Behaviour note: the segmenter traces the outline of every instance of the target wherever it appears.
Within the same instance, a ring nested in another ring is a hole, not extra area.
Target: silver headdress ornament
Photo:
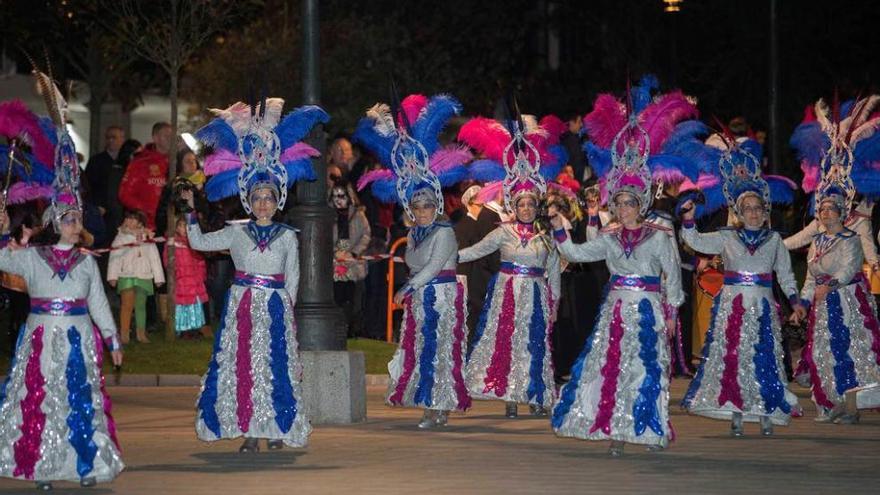
[[[546,182],[539,172],[541,165],[541,158],[538,149],[524,137],[524,123],[520,120],[515,120],[513,124],[512,138],[503,151],[502,159],[506,174],[502,183],[505,208],[510,212],[515,211],[515,200],[517,196],[527,193],[543,196],[548,188]]]
[[[396,139],[391,152],[391,162],[396,178],[396,190],[401,203],[409,218],[414,221],[415,217],[411,209],[411,205],[425,200],[432,201],[436,204],[435,218],[444,213],[444,205],[441,185],[438,177],[430,170],[430,156],[422,143],[411,136],[407,129],[408,125],[398,126]]]
[[[833,140],[831,145],[824,155],[820,165],[822,176],[815,194],[815,212],[818,217],[820,203],[830,200],[833,201],[840,211],[841,216],[847,215],[851,208],[856,191],[850,174],[854,163],[854,156],[850,147],[841,140]]]
[[[739,209],[738,200],[743,193],[751,193],[762,199],[766,214],[769,215],[771,206],[771,197],[768,183],[762,176],[760,160],[752,153],[738,144],[734,138],[723,136],[726,147],[722,152],[719,162],[719,168],[723,181],[722,190],[728,206],[732,208],[737,215],[741,217],[742,213]]]
[[[55,126],[57,140],[54,155],[54,172],[55,176],[52,185],[53,191],[49,206],[43,214],[43,225],[53,224],[56,231],[60,230],[61,219],[67,214],[73,211],[82,212],[82,202],[80,194],[80,168],[74,143],[67,129],[67,104],[60,91],[50,76],[35,69],[33,73],[36,79],[39,90],[45,101],[49,115]]]
[[[839,208],[842,217],[850,211],[856,191],[851,175],[852,169],[855,162],[853,151],[846,136],[847,132],[841,129],[843,125],[852,126],[853,115],[841,122],[837,116],[839,108],[835,97],[834,111],[830,109],[822,98],[815,104],[815,111],[821,127],[830,141],[830,146],[825,150],[819,168],[822,177],[814,195],[815,213],[818,217],[820,203],[830,200]]]
[[[263,99],[259,105],[249,105],[239,102],[226,110],[218,112],[234,131],[238,139],[238,157],[242,164],[237,177],[241,204],[248,214],[254,213],[250,204],[250,193],[256,188],[271,188],[277,197],[277,209],[283,209],[287,198],[288,173],[281,161],[281,143],[274,129],[279,120],[284,100],[279,98]]]
[[[609,207],[616,216],[616,205],[612,198],[621,193],[628,193],[637,198],[640,204],[640,215],[646,215],[651,205],[653,197],[651,188],[652,184],[652,178],[647,162],[650,151],[650,139],[646,130],[639,124],[637,115],[630,113],[627,123],[617,134],[611,144],[611,150],[612,166],[606,177],[606,186],[609,192]]]

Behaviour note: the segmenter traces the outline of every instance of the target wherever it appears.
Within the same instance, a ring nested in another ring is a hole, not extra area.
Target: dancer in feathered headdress
[[[835,102],[831,108],[822,99],[807,109],[805,119],[795,130],[789,143],[796,150],[804,175],[802,187],[806,193],[815,193],[824,169],[829,163],[847,167],[854,186],[853,197],[843,219],[844,227],[859,234],[865,259],[874,271],[880,271],[880,267],[870,219],[876,198],[880,195],[880,133],[876,132],[880,124],[880,116],[875,113],[880,100],[880,96],[874,95],[867,98],[847,101],[839,105]],[[821,221],[816,217],[804,229],[784,240],[787,249],[796,249],[810,244],[814,236],[824,230]],[[815,196],[809,207],[815,212]]]
[[[796,396],[789,391],[782,361],[783,355],[779,339],[781,323],[773,293],[773,272],[796,312],[804,312],[797,299],[797,287],[788,253],[779,234],[767,228],[773,194],[770,186],[762,175],[759,158],[745,146],[728,139],[718,163],[718,170],[723,180],[720,188],[728,206],[737,216],[738,226],[711,233],[698,233],[694,221],[694,201],[686,200],[683,204],[683,239],[695,251],[709,255],[720,255],[725,268],[723,288],[714,301],[711,322],[702,352],[702,362],[682,403],[690,412],[716,419],[731,419],[731,435],[743,436],[743,421],[760,422],[762,435],[773,434],[773,425],[787,425],[793,415],[801,414]],[[740,386],[748,383],[758,384],[753,387]]]
[[[282,118],[283,99],[265,97],[261,102],[248,104],[239,102],[224,110],[213,110],[218,117],[197,132],[196,137],[213,149],[206,161],[206,174],[211,175],[205,187],[210,200],[238,195],[244,208],[253,218],[250,222],[230,224],[218,232],[203,234],[194,212],[189,213],[187,234],[192,249],[203,251],[229,250],[236,268],[236,273],[225,304],[223,321],[215,336],[216,343],[197,404],[196,428],[198,437],[205,441],[246,437],[239,452],[259,451],[258,438],[267,439],[269,449],[280,449],[284,446],[301,447],[306,445],[311,428],[303,413],[300,379],[301,362],[299,357],[293,306],[297,296],[299,277],[298,243],[296,230],[272,219],[285,205],[288,189],[298,179],[315,179],[310,160],[319,153],[301,141],[317,123],[328,122],[329,116],[317,106],[301,106]],[[193,208],[193,192],[187,190],[182,195]]]
[[[847,130],[852,120],[831,125],[829,119],[821,119],[829,143],[819,164],[821,179],[814,189],[816,225],[807,226],[819,231],[813,235],[808,254],[807,276],[801,294],[801,303],[809,309],[807,340],[798,372],[810,380],[813,400],[817,406],[819,422],[853,423],[858,421],[858,415],[845,414],[844,391],[863,385],[880,381],[880,354],[877,350],[880,334],[875,302],[861,268],[866,257],[863,249],[866,239],[873,253],[870,219],[851,220],[855,211],[852,207],[857,188],[852,178],[855,156],[849,143],[862,141],[846,138],[860,133]],[[863,100],[856,104],[855,114],[867,111]],[[847,228],[847,223],[860,226],[866,234]],[[821,102],[816,106],[819,113],[824,110]]]
[[[675,235],[672,203],[679,187],[683,183],[697,180],[701,163],[707,153],[700,137],[703,125],[696,119],[699,114],[695,100],[678,90],[656,95],[660,82],[651,74],[642,77],[638,85],[628,88],[624,102],[609,93],[597,97],[592,111],[583,118],[584,128],[590,139],[584,146],[591,165],[600,179],[600,187],[607,187],[615,157],[624,152],[625,144],[621,139],[637,140],[643,143],[640,148],[627,151],[640,155],[646,166],[647,174],[644,181],[653,183],[653,194],[649,189],[640,203],[643,207],[641,214],[647,222],[667,233],[670,242],[679,257],[685,254],[681,252]],[[679,371],[689,375],[689,360],[685,357],[683,336],[676,309],[664,303],[667,319],[672,326],[668,332],[674,350],[673,357]],[[625,139],[620,134],[622,129],[629,125],[628,120],[634,120],[637,124]],[[599,218],[593,214],[587,224],[597,226]],[[588,231],[588,239],[595,235],[595,228]]]
[[[117,443],[109,398],[104,390],[101,367],[105,343],[111,351],[114,364],[122,365],[122,353],[113,316],[106,298],[97,262],[77,246],[83,229],[79,185],[79,167],[73,142],[66,128],[66,103],[50,77],[35,70],[38,85],[47,103],[51,121],[42,123],[21,104],[14,102],[3,104],[0,113],[0,131],[7,138],[6,167],[13,167],[20,176],[22,188],[31,187],[35,178],[44,184],[35,192],[51,201],[44,215],[45,228],[41,235],[50,244],[20,249],[0,248],[0,270],[21,276],[27,284],[31,305],[30,314],[19,338],[0,413],[0,476],[36,481],[39,489],[50,489],[53,480],[77,480],[84,487],[112,480],[124,468]],[[4,235],[3,245],[8,239],[8,218],[4,210],[0,215],[0,228]],[[33,198],[33,190],[17,197],[13,188],[7,198],[12,202]],[[30,164],[30,175],[18,162]],[[53,172],[45,171],[45,164],[52,164]]]
[[[374,152],[387,169],[366,174],[358,185],[362,188],[371,183],[374,195],[386,201],[395,200],[401,204],[413,225],[408,235],[406,257],[411,276],[394,297],[394,303],[403,305],[404,313],[399,347],[389,367],[391,374],[386,401],[389,405],[425,408],[419,427],[425,429],[447,425],[449,410],[467,410],[471,403],[463,377],[467,308],[464,298],[464,284],[456,279],[457,243],[454,231],[443,215],[444,205],[441,188],[462,180],[465,175],[464,164],[471,158],[468,150],[455,146],[440,148],[439,136],[449,119],[461,111],[460,104],[449,95],[432,96],[410,95],[398,104],[396,92],[392,87],[393,107],[380,103],[369,109],[354,134],[354,139]]]
[[[677,247],[670,241],[669,230],[644,219],[653,200],[651,171],[648,163],[652,147],[651,137],[635,112],[629,112],[623,125],[619,126],[609,141],[611,166],[604,176],[609,205],[617,220],[616,225],[602,229],[592,240],[582,244],[572,243],[559,217],[552,218],[558,248],[564,258],[573,262],[606,261],[611,276],[592,335],[572,369],[571,381],[560,391],[560,399],[553,411],[552,425],[557,435],[592,440],[611,440],[610,455],[622,456],[625,442],[647,445],[650,451],[666,448],[673,434],[668,415],[669,353],[665,336],[667,324],[661,291],[672,308],[678,307],[684,298],[681,286]],[[621,360],[621,356],[637,356],[636,359]]]
[[[499,226],[474,245],[459,251],[459,262],[470,262],[499,251],[501,260],[500,272],[491,280],[485,303],[476,328],[468,361],[466,377],[471,394],[478,397],[506,401],[506,417],[517,417],[517,403],[529,404],[532,415],[546,415],[556,396],[550,346],[550,336],[560,294],[560,258],[546,230],[537,226],[536,219],[550,180],[557,176],[565,155],[556,144],[564,126],[556,117],[545,117],[539,125],[518,115],[503,122],[482,118],[472,119],[460,129],[459,139],[471,145],[486,158],[470,165],[475,178],[498,181],[484,187],[479,194],[485,202],[501,192],[506,210],[513,218]]]

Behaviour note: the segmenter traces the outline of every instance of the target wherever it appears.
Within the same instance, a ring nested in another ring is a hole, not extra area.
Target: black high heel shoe
[[[259,446],[257,438],[245,438],[245,439],[239,450],[240,453],[256,453],[260,451]]]
[[[91,476],[92,477],[86,477],[81,479],[80,483],[81,487],[91,487],[96,486],[97,482],[95,477]]]
[[[42,491],[51,491],[53,490],[53,486],[51,482],[49,481],[36,481],[36,489]]]
[[[280,450],[282,449],[284,445],[283,440],[279,439],[269,439],[271,440],[267,440],[267,446],[268,450]]]

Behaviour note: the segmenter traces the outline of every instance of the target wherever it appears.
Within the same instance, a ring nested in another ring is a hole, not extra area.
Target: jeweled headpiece
[[[511,124],[511,132],[512,138],[509,144],[505,147],[502,157],[506,173],[502,183],[504,202],[505,208],[511,212],[515,210],[516,200],[522,195],[528,194],[537,197],[543,196],[547,190],[546,182],[540,173],[541,165],[541,157],[535,145],[528,141],[523,134],[525,130],[522,120],[518,119]]]
[[[218,117],[195,133],[198,139],[212,148],[205,161],[205,172],[210,178],[205,187],[209,201],[214,201],[237,194],[247,214],[253,213],[249,198],[253,190],[269,187],[276,196],[278,209],[282,209],[286,202],[288,189],[299,179],[314,180],[315,175],[311,165],[311,158],[321,155],[316,149],[300,141],[308,134],[315,124],[329,122],[329,116],[318,106],[306,106],[298,108],[281,118],[284,100],[279,98],[267,98],[256,104],[236,103],[226,109],[211,109]]]
[[[612,166],[606,176],[606,186],[609,191],[609,207],[616,216],[616,206],[613,198],[622,193],[627,193],[632,195],[639,201],[640,215],[644,216],[650,208],[653,197],[651,187],[652,183],[651,174],[647,164],[648,156],[650,152],[650,137],[643,127],[639,123],[636,115],[631,113],[628,118],[627,124],[617,133],[611,145]]]
[[[359,190],[371,184],[371,192],[382,201],[400,203],[411,220],[415,219],[411,206],[420,203],[426,203],[436,207],[435,217],[444,214],[442,188],[459,182],[466,177],[465,165],[472,156],[465,148],[457,146],[440,147],[439,136],[449,119],[460,112],[462,106],[450,95],[439,95],[429,98],[417,94],[408,96],[397,104],[396,90],[392,87],[392,106],[380,102],[368,109],[352,138],[372,150],[386,168],[365,173],[358,182]]]
[[[880,117],[876,112],[880,99],[878,95],[871,96],[839,103],[836,96],[831,106],[821,99],[806,108],[804,120],[795,130],[790,140],[791,146],[796,150],[804,176],[802,187],[806,193],[816,192],[826,178],[838,175],[845,170],[851,178],[854,191],[871,197],[880,196],[880,133],[876,132],[880,125]],[[838,184],[845,193],[848,186]],[[850,197],[849,206],[853,203]]]
[[[73,140],[67,129],[67,104],[60,91],[50,76],[35,69],[33,73],[37,81],[38,86],[46,104],[48,113],[55,128],[55,144],[53,160],[54,179],[51,184],[52,188],[49,207],[44,211],[43,220],[44,225],[52,224],[57,232],[60,228],[61,219],[69,212],[82,212],[82,203],[80,195],[80,168]]]
[[[761,164],[757,157],[734,139],[730,137],[723,137],[726,148],[722,150],[718,165],[719,170],[722,177],[722,191],[728,206],[732,208],[738,216],[742,216],[739,206],[739,199],[743,194],[750,193],[762,199],[766,214],[770,214],[771,202],[770,188],[766,180],[762,177]]]

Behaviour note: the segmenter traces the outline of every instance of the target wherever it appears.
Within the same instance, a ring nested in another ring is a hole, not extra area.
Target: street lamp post
[[[296,309],[300,345],[302,350],[346,350],[346,331],[341,311],[335,305],[332,298],[332,227],[333,215],[326,203],[326,164],[322,158],[313,158],[311,163],[318,179],[312,182],[302,181],[297,183],[297,196],[299,204],[293,209],[293,222],[300,231],[300,287]],[[320,104],[319,51],[319,13],[317,0],[302,0],[302,33],[303,39],[302,68],[303,103],[315,105]],[[326,146],[324,127],[319,124],[315,126],[306,141],[324,154]]]
[[[298,299],[295,308],[303,369],[303,402],[306,414],[313,424],[344,424],[364,421],[366,417],[366,393],[365,360],[363,352],[346,352],[346,325],[341,310],[335,306],[332,295],[333,212],[326,203],[326,166],[322,158],[311,160],[317,180],[310,182],[300,181],[297,185],[298,204],[292,211],[293,224],[300,230],[300,277]],[[318,0],[302,0],[302,32],[303,36],[302,69],[303,100],[305,104],[320,104],[319,53],[319,21]],[[306,141],[324,154],[326,139],[322,125],[316,125]]]

